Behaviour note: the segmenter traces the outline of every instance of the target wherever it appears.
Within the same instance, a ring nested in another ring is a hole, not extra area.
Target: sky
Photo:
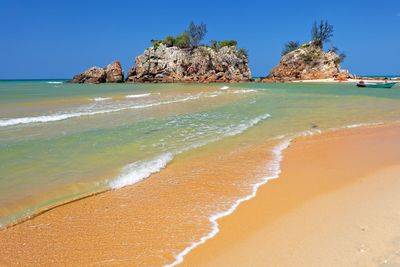
[[[109,1],[61,0],[43,1],[1,0],[0,7],[0,79],[45,79],[68,78],[92,66],[104,66],[115,60],[120,60],[126,73],[134,64],[134,58],[143,52],[150,44],[150,39],[162,39],[168,35],[177,35],[185,30],[190,21],[207,24],[208,33],[204,41],[232,39],[237,40],[240,46],[248,50],[251,69],[253,76],[266,76],[272,67],[278,63],[284,43],[290,40],[305,42],[310,40],[310,29],[314,21],[327,20],[334,26],[333,44],[346,53],[347,57],[342,67],[357,75],[400,75],[400,1],[396,0],[298,1],[259,1],[243,0],[161,1],[157,0],[147,1]]]

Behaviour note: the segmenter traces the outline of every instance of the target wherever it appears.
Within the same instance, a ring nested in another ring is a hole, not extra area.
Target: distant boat
[[[357,82],[357,87],[374,88],[392,88],[395,84],[396,86],[396,82],[386,83],[365,83],[362,81],[358,83]]]

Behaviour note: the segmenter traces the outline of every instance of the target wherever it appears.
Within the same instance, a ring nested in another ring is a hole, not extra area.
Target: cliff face
[[[174,47],[167,47],[162,44],[157,47],[151,47],[146,50],[143,55],[138,56],[135,61],[135,65],[129,72],[126,81],[129,82],[234,82],[249,81],[251,78],[251,73],[249,68],[247,56],[235,47],[223,47],[217,50],[207,47],[199,47],[191,49],[185,49]]]
[[[291,52],[283,56],[278,66],[274,67],[269,74],[269,79],[280,81],[302,80],[319,79],[324,79],[336,77],[337,74],[341,72],[339,63],[341,58],[334,52],[325,52],[317,45],[311,42],[310,42]]]
[[[122,69],[121,65],[119,61],[115,61],[108,65],[104,68],[97,67],[93,67],[77,75],[75,75],[71,81],[73,83],[102,83],[109,82],[107,83],[124,82],[124,73]]]

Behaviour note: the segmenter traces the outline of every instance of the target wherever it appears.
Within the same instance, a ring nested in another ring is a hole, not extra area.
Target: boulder
[[[72,80],[70,81],[73,83],[102,83],[106,82],[106,73],[104,69],[99,67],[93,67],[89,69],[80,74],[74,76]]]
[[[188,48],[168,47],[163,44],[158,45],[160,46],[147,48],[144,53],[135,59],[135,66],[129,70],[126,81],[129,82],[158,82],[162,83],[181,82],[209,83],[214,82],[239,82],[251,80],[251,73],[249,68],[247,55],[234,46],[226,46],[218,49],[202,46],[194,48]]]
[[[109,83],[119,83],[124,81],[124,72],[119,61],[115,61],[105,67],[104,70],[106,74],[106,82]]]

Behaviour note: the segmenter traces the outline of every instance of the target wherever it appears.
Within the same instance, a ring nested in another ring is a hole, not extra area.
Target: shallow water
[[[267,155],[281,141],[305,131],[325,130],[359,124],[395,121],[400,119],[400,89],[359,89],[350,84],[241,84],[229,85],[229,89],[221,91],[222,84],[199,85],[193,84],[123,84],[79,85],[46,81],[0,81],[0,225],[6,226],[50,207],[111,188],[116,189],[147,179],[153,179],[151,175],[161,171],[172,162],[178,164],[193,153],[199,153],[199,147],[211,155],[225,151],[233,151],[247,147],[264,147]],[[228,207],[240,197],[245,196],[260,177],[244,177],[232,184],[232,194],[227,198],[221,198],[221,205]],[[271,170],[265,166],[263,176],[272,175]],[[214,190],[219,188],[227,184],[216,184]],[[214,211],[220,210],[216,204]]]

